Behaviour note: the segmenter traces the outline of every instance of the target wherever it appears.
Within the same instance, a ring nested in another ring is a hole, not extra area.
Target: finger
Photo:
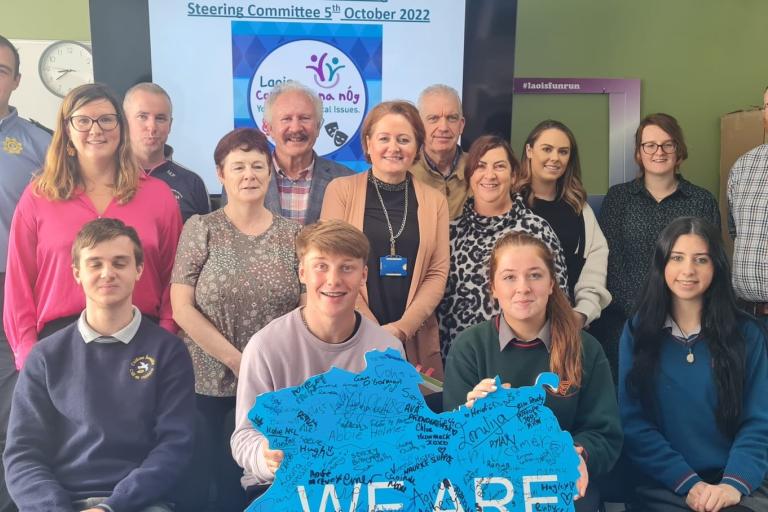
[[[509,383],[504,383],[503,382],[502,387],[506,389],[510,389],[511,388],[511,384]]]
[[[480,398],[484,398],[488,396],[488,392],[480,390],[471,390],[467,395],[467,400],[476,400]]]
[[[486,379],[477,384],[474,389],[476,390],[488,392],[496,391],[497,389],[496,385],[494,380],[490,379]]]
[[[714,495],[715,501],[710,510],[710,512],[718,512],[724,507],[725,503],[725,495],[719,487],[718,489],[719,492],[713,493]]]
[[[717,489],[710,488],[710,492],[706,496],[706,500],[701,502],[703,510],[706,512],[712,512],[715,507],[719,497],[719,493]]]

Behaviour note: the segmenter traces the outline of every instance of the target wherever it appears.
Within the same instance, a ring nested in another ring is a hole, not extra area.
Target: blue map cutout
[[[535,386],[504,390],[497,377],[497,391],[476,402],[472,410],[464,407],[437,415],[426,406],[418,387],[421,378],[413,366],[391,350],[366,353],[367,368],[358,375],[338,368],[310,378],[300,386],[260,395],[248,418],[268,438],[270,447],[283,449],[285,456],[271,488],[249,507],[247,511],[293,512],[414,511],[453,512],[490,511],[572,511],[579,463],[570,434],[561,430],[553,413],[544,405],[546,385],[557,390],[558,377],[550,372],[541,374]]]

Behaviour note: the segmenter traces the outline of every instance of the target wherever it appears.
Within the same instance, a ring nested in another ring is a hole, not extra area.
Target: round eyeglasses
[[[658,148],[661,148],[662,152],[666,154],[673,154],[676,150],[676,144],[673,142],[666,142],[662,144],[658,144],[654,142],[648,142],[640,144],[644,152],[649,155],[652,155],[656,153]]]
[[[95,119],[84,115],[71,116],[69,120],[73,129],[80,132],[87,132],[91,130],[93,123],[97,123],[100,128],[104,131],[110,131],[115,129],[118,125],[118,120],[119,118],[117,114],[105,114]]]

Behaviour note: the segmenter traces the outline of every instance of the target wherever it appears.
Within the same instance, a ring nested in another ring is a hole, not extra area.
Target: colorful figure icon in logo
[[[325,52],[319,57],[315,54],[311,55],[310,60],[317,65],[308,65],[304,68],[311,69],[315,72],[314,81],[318,86],[326,89],[334,87],[338,84],[341,76],[337,74],[339,70],[347,66],[343,65],[340,65],[338,57],[333,57],[329,63],[324,62],[329,53]],[[326,80],[324,65],[328,70],[329,74]],[[334,82],[334,75],[336,79]]]

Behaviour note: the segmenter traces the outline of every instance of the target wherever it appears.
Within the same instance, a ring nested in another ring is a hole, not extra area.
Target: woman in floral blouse
[[[228,442],[234,426],[230,416],[234,410],[238,375],[242,352],[251,336],[272,320],[294,309],[299,303],[300,293],[294,244],[299,225],[272,213],[264,207],[264,198],[273,170],[269,147],[265,136],[257,129],[237,129],[225,135],[217,145],[214,155],[218,176],[228,194],[229,201],[225,207],[206,215],[191,217],[184,226],[172,278],[171,297],[175,321],[180,325],[194,364],[197,408],[204,419],[206,432],[201,436],[199,457],[209,476],[216,475],[218,504],[215,510],[243,510],[244,494],[239,483],[240,470],[232,459]]]

